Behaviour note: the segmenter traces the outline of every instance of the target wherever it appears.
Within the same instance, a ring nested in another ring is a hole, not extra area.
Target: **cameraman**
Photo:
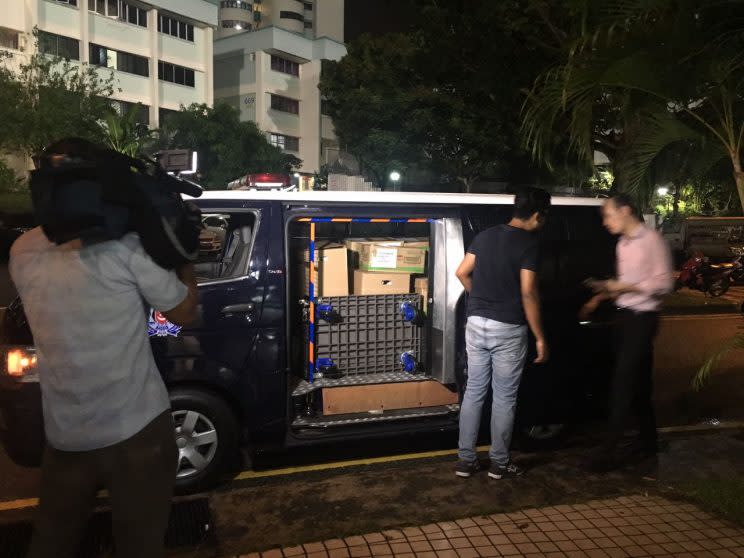
[[[169,321],[182,325],[194,321],[197,304],[196,283],[192,265],[183,266],[176,272],[160,268],[144,250],[137,234],[129,233],[120,239],[85,245],[79,238],[58,246],[49,241],[40,227],[23,234],[11,248],[9,271],[21,297],[37,350],[46,439],[41,478],[40,506],[29,553],[30,558],[73,557],[96,503],[96,492],[103,487],[109,492],[117,557],[147,558],[164,556],[164,542],[177,466],[177,451],[168,395],[155,363],[146,330],[149,307],[162,311]],[[95,146],[81,140],[58,143],[47,150],[48,156],[94,158],[101,154]]]

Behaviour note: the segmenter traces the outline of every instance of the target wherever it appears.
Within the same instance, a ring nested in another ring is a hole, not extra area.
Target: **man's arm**
[[[180,281],[188,288],[187,296],[175,307],[162,313],[169,321],[177,325],[184,326],[189,325],[195,321],[197,316],[198,294],[196,278],[193,264],[183,264],[176,272]]]
[[[456,272],[456,276],[462,284],[467,292],[470,293],[472,286],[472,274],[475,268],[476,256],[468,251]]]
[[[549,357],[549,353],[542,326],[539,291],[538,286],[537,275],[535,271],[524,269],[520,269],[521,294],[524,310],[530,328],[536,339],[537,349],[537,357],[534,363],[546,363]]]

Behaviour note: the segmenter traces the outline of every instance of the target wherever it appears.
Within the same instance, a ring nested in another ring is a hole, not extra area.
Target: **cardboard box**
[[[423,299],[423,306],[425,310],[428,306],[429,293],[428,284],[428,277],[416,277],[414,280],[414,292],[421,295]]]
[[[413,408],[447,405],[458,403],[458,395],[436,380],[403,383],[383,384],[326,388],[322,389],[323,407],[323,415],[330,415]]]
[[[316,267],[314,278],[316,297],[329,296],[347,296],[349,292],[349,278],[348,273],[347,250],[345,246],[328,242],[320,242],[316,244],[315,259]],[[303,291],[305,295],[309,295],[309,250],[305,249],[299,267],[299,275],[302,279]]]
[[[410,292],[410,274],[354,270],[353,294],[358,295],[389,294],[406,294]]]
[[[363,243],[361,247],[359,262],[359,268],[364,271],[382,271],[394,273],[425,273],[427,250],[421,247],[392,246],[381,244]]]

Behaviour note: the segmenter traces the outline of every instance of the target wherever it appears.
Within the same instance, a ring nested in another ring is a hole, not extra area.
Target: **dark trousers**
[[[89,518],[96,504],[96,492],[103,487],[109,491],[116,556],[120,558],[158,558],[164,556],[164,536],[167,526],[176,471],[178,451],[175,442],[171,414],[169,409],[157,417],[138,433],[126,440],[106,448],[80,452],[59,451],[47,445],[43,458],[41,481],[40,505],[29,552],[29,558],[66,558],[75,556]]]
[[[632,415],[635,415],[639,429],[639,442],[644,449],[655,450],[657,441],[656,420],[652,399],[653,393],[653,343],[658,329],[659,315],[655,312],[636,312],[622,309],[616,331],[615,346],[616,353],[614,373],[611,381],[609,422],[605,440],[605,451],[614,452]]]

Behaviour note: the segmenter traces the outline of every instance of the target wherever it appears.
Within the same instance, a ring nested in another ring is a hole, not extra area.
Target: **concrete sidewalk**
[[[416,558],[487,558],[504,556],[589,558],[642,557],[699,558],[710,557],[729,558],[744,557],[744,529],[714,517],[691,504],[678,502],[655,496],[636,495],[569,505],[529,509],[517,512],[467,518],[454,521],[329,540],[241,555],[240,558],[356,558],[379,557]]]

